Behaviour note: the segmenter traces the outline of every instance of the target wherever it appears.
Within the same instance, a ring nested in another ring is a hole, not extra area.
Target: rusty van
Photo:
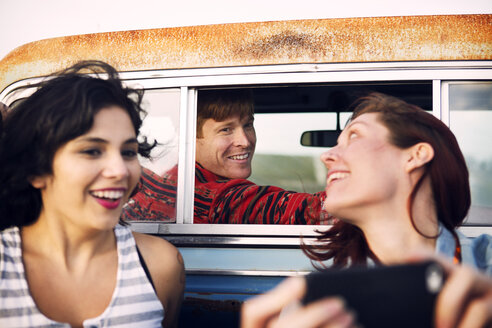
[[[170,241],[180,249],[186,262],[187,283],[180,326],[231,327],[237,324],[240,305],[247,298],[267,290],[287,276],[305,274],[314,269],[300,249],[300,238],[306,243],[313,239],[319,226],[193,224],[196,117],[197,96],[202,90],[228,88],[250,88],[255,96],[255,124],[258,141],[251,180],[259,184],[276,185],[289,190],[312,192],[323,191],[326,173],[318,158],[327,145],[307,145],[300,137],[307,131],[334,130],[348,118],[347,103],[370,89],[396,96],[430,111],[448,125],[456,135],[469,165],[472,191],[472,208],[462,231],[469,236],[492,231],[492,132],[488,124],[492,121],[492,15],[449,15],[305,20],[196,26],[103,33],[62,37],[33,42],[15,49],[0,61],[0,102],[10,105],[22,96],[12,90],[81,60],[94,59],[106,61],[117,68],[125,82],[145,89],[145,105],[149,114],[144,123],[145,131],[167,146],[159,151],[159,160],[143,164],[156,171],[179,165],[176,218],[170,222],[133,222],[132,227],[137,231],[157,235]],[[272,172],[270,163],[279,163]]]

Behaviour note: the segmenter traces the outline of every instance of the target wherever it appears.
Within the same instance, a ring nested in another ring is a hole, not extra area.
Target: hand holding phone
[[[344,299],[347,307],[356,311],[358,323],[367,328],[399,327],[397,328],[414,327],[424,328],[433,326],[433,318],[436,298],[444,283],[444,270],[438,262],[429,261],[420,263],[370,268],[354,268],[339,270],[331,269],[327,271],[315,273],[306,276],[307,291],[302,301],[304,305],[324,297],[333,296],[338,296]]]

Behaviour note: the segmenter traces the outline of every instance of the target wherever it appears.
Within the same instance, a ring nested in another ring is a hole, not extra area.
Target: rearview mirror
[[[301,136],[301,145],[311,147],[332,147],[336,146],[338,137],[342,130],[318,130],[316,131],[305,131]]]
[[[340,134],[341,134],[342,130],[340,126],[340,112],[338,111],[336,112],[337,118],[336,130],[321,130],[305,131],[301,136],[301,145],[311,147],[333,147],[337,145],[337,141]]]

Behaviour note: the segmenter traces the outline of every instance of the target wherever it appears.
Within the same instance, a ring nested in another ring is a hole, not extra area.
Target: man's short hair
[[[252,91],[248,89],[224,89],[220,90],[203,90],[198,92],[197,121],[197,137],[201,138],[203,133],[202,128],[206,120],[211,118],[219,122],[223,121],[231,117],[238,116],[238,114],[241,119],[247,116],[252,118],[254,114],[254,101]]]

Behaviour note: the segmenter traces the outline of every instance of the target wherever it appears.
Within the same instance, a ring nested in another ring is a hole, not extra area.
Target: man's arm
[[[137,188],[138,192],[134,195],[124,207],[122,215],[123,220],[128,221],[150,220],[164,222],[175,222],[176,218],[176,181],[174,172],[176,168],[171,169],[164,177],[162,177],[147,169],[143,168],[139,184]]]
[[[313,194],[292,192],[273,186],[259,186],[245,179],[219,180],[207,180],[198,174],[196,179],[194,205],[194,223],[240,223],[263,224],[325,224],[328,216],[322,209],[325,193],[321,192]],[[175,222],[176,194],[176,174],[171,170],[165,177],[161,177],[147,169],[143,169],[138,191],[123,209],[123,219],[128,221],[141,220],[148,220],[164,222]]]
[[[323,211],[323,204],[325,197],[325,192],[319,192],[314,194],[293,192],[272,186],[259,186],[254,184],[247,180],[233,179],[224,184],[216,194],[211,206],[209,217],[210,223],[239,223],[262,224],[323,224],[328,217],[327,213]]]

